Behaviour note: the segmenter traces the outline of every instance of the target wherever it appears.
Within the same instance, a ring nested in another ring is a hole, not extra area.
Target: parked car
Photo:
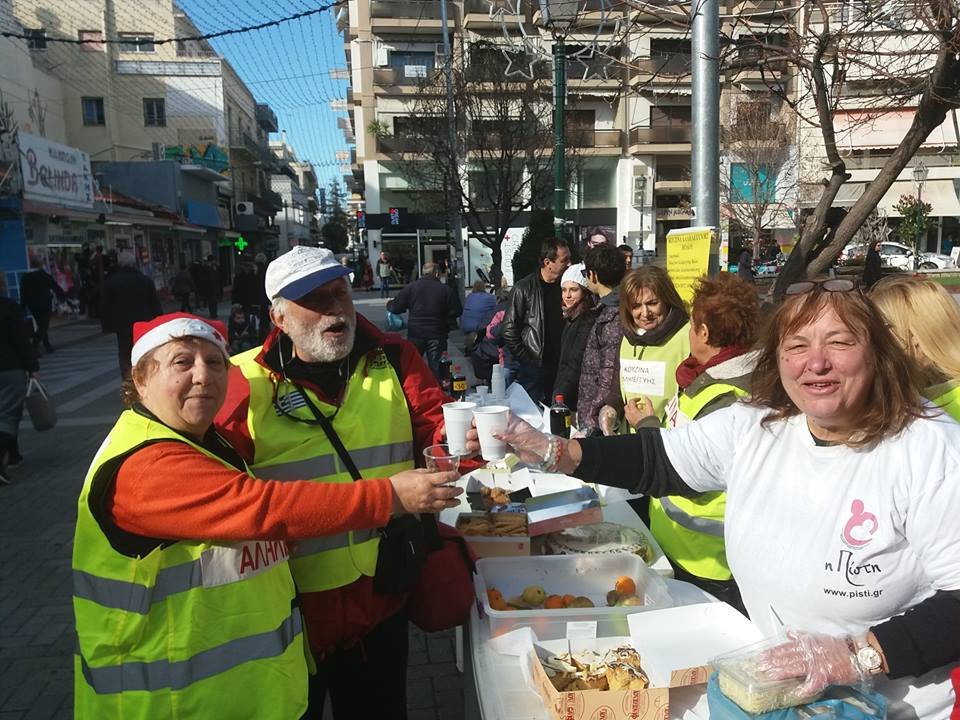
[[[882,262],[885,266],[912,271],[914,267],[914,257],[913,249],[903,244],[888,241],[880,244],[880,253]],[[955,268],[956,264],[950,256],[936,253],[923,252],[919,254],[917,266],[921,269],[944,269]]]

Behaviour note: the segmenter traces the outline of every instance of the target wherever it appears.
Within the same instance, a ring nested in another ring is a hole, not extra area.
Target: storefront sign
[[[20,132],[18,136],[24,198],[32,200],[71,207],[92,208],[94,199],[93,182],[88,154],[75,148],[50,141],[44,138]]]
[[[709,258],[714,231],[710,228],[688,228],[671,231],[667,234],[666,248],[667,252],[667,271],[674,283],[681,298],[687,303],[692,299],[694,286],[699,279],[708,272]]]

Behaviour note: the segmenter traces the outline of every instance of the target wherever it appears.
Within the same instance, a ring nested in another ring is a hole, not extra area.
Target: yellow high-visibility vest
[[[340,407],[324,402],[310,390],[276,378],[270,370],[256,361],[260,347],[230,358],[248,380],[250,391],[247,423],[255,454],[252,468],[257,476],[265,479],[347,483],[354,481],[301,395],[301,389],[317,409],[328,417],[363,477],[383,478],[414,467],[412,423],[401,382],[382,349],[366,354],[349,378]],[[363,575],[372,577],[375,573],[379,544],[379,531],[370,528],[296,542],[290,561],[294,579],[300,592],[318,592],[348,585]]]
[[[114,546],[125,533],[113,525],[100,506],[123,460],[147,444],[169,440],[182,442],[232,468],[229,464],[155,420],[129,410],[123,412],[95,457],[81,491],[73,550],[74,606],[78,644],[75,660],[75,717],[79,720],[133,720],[217,718],[236,720],[255,717],[282,720],[299,719],[307,705],[307,661],[300,614],[284,541],[255,541],[221,544],[199,540],[162,543],[142,557]]]

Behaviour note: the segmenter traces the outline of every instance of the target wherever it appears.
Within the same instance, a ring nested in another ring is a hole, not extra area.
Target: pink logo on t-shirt
[[[866,511],[863,501],[856,499],[851,503],[851,516],[845,525],[842,534],[842,540],[849,546],[853,548],[859,548],[868,544],[878,528],[878,521],[875,515]]]

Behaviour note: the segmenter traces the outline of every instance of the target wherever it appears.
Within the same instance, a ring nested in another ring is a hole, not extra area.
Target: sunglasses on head
[[[845,278],[832,278],[821,280],[810,280],[793,283],[788,286],[785,292],[786,296],[803,294],[817,290],[840,293],[849,292],[858,290],[858,284],[853,280]]]

